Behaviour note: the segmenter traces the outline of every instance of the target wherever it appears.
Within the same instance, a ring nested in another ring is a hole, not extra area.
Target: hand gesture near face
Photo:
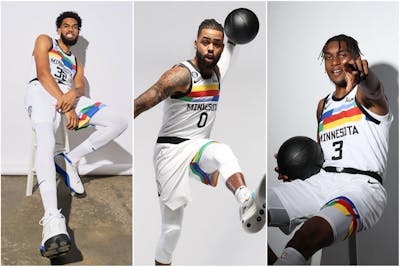
[[[345,79],[347,84],[346,89],[346,93],[350,91],[357,84],[361,81],[366,79],[366,78],[368,74],[368,64],[367,60],[363,59],[359,56],[357,58],[346,61],[343,62],[345,73]]]

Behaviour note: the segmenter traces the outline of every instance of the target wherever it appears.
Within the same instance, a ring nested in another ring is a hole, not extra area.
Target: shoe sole
[[[71,247],[71,241],[69,237],[65,234],[60,234],[53,237],[52,237],[45,242],[44,246],[41,246],[40,249],[41,254],[43,257],[52,258],[64,255],[70,251]]]

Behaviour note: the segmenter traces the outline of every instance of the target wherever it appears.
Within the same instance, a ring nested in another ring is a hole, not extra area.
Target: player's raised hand
[[[288,176],[281,173],[280,174],[279,167],[280,166],[276,166],[274,169],[276,173],[277,171],[278,175],[277,179],[279,180],[282,180],[284,182],[288,182],[292,181]],[[277,160],[277,155],[279,154],[275,153],[274,156]]]
[[[368,64],[367,60],[363,59],[360,58],[362,57],[357,57],[356,59],[352,59],[348,61],[345,61],[342,63],[344,67],[345,73],[345,77],[347,85],[346,88],[346,92],[348,92],[357,84],[361,81],[366,79],[366,78],[368,74]]]

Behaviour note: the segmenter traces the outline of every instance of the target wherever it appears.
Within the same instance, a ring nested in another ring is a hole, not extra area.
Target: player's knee
[[[327,205],[325,205],[317,215],[324,218],[329,224],[331,226],[333,238],[333,242],[338,241],[344,240],[354,233],[359,230],[361,221],[355,206],[350,199],[344,197],[340,197],[329,201]]]
[[[301,252],[306,259],[310,257],[318,250],[322,248],[330,245],[333,241],[333,236],[332,229],[330,225],[323,217],[315,216],[306,221],[295,234],[286,246],[291,247],[296,249]]]
[[[128,127],[129,122],[128,121],[126,118],[120,115],[116,115],[113,122],[113,126],[116,130],[120,134],[125,131]]]

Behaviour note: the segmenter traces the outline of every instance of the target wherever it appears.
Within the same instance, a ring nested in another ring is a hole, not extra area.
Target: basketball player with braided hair
[[[115,112],[109,107],[84,96],[85,87],[83,66],[72,53],[70,48],[77,43],[82,23],[81,17],[75,12],[68,11],[60,14],[56,20],[56,27],[59,38],[55,39],[47,35],[39,35],[36,40],[33,52],[33,59],[32,70],[25,99],[25,103],[36,137],[36,173],[45,214],[39,223],[43,226],[42,239],[40,250],[42,256],[52,258],[66,253],[70,250],[71,242],[66,226],[65,218],[58,209],[56,181],[56,172],[63,176],[66,184],[74,195],[78,197],[85,197],[85,191],[77,170],[78,163],[81,158],[91,152],[97,150],[117,137],[127,128],[128,124],[125,118]],[[96,124],[96,131],[89,136],[86,140],[74,148],[68,153],[61,153],[54,156],[55,142],[55,134],[63,115],[67,121],[66,127],[70,130],[77,130]]]
[[[231,54],[235,45],[229,41],[224,45],[224,31],[222,25],[213,19],[206,19],[200,24],[194,46],[196,50],[195,58],[180,63],[165,72],[155,84],[135,99],[134,116],[136,117],[144,111],[165,100],[163,121],[154,151],[154,162],[158,192],[161,207],[162,229],[156,250],[155,265],[170,265],[172,261],[172,255],[177,244],[181,232],[184,209],[191,199],[189,184],[189,177],[197,179],[203,183],[216,187],[219,176],[236,198],[240,206],[240,217],[246,231],[255,232],[261,230],[265,223],[265,213],[263,208],[256,199],[255,194],[246,186],[245,179],[236,157],[229,146],[210,139],[210,134],[216,115],[220,91],[220,81],[226,72]],[[257,214],[261,210],[262,215]]]
[[[268,226],[277,226],[287,234],[293,231],[300,223],[305,222],[287,244],[283,252],[278,258],[268,246],[268,263],[278,265],[303,265],[317,251],[336,242],[344,240],[359,231],[367,230],[377,223],[382,214],[387,202],[387,194],[382,182],[386,169],[389,141],[389,130],[393,120],[382,84],[377,77],[369,68],[367,60],[362,58],[357,41],[352,37],[341,34],[328,39],[321,52],[327,74],[335,87],[334,91],[319,101],[317,109],[318,139],[324,153],[324,165],[319,173],[305,180],[293,179],[279,173],[278,179],[289,182],[268,188]],[[279,172],[279,166],[275,169]]]

